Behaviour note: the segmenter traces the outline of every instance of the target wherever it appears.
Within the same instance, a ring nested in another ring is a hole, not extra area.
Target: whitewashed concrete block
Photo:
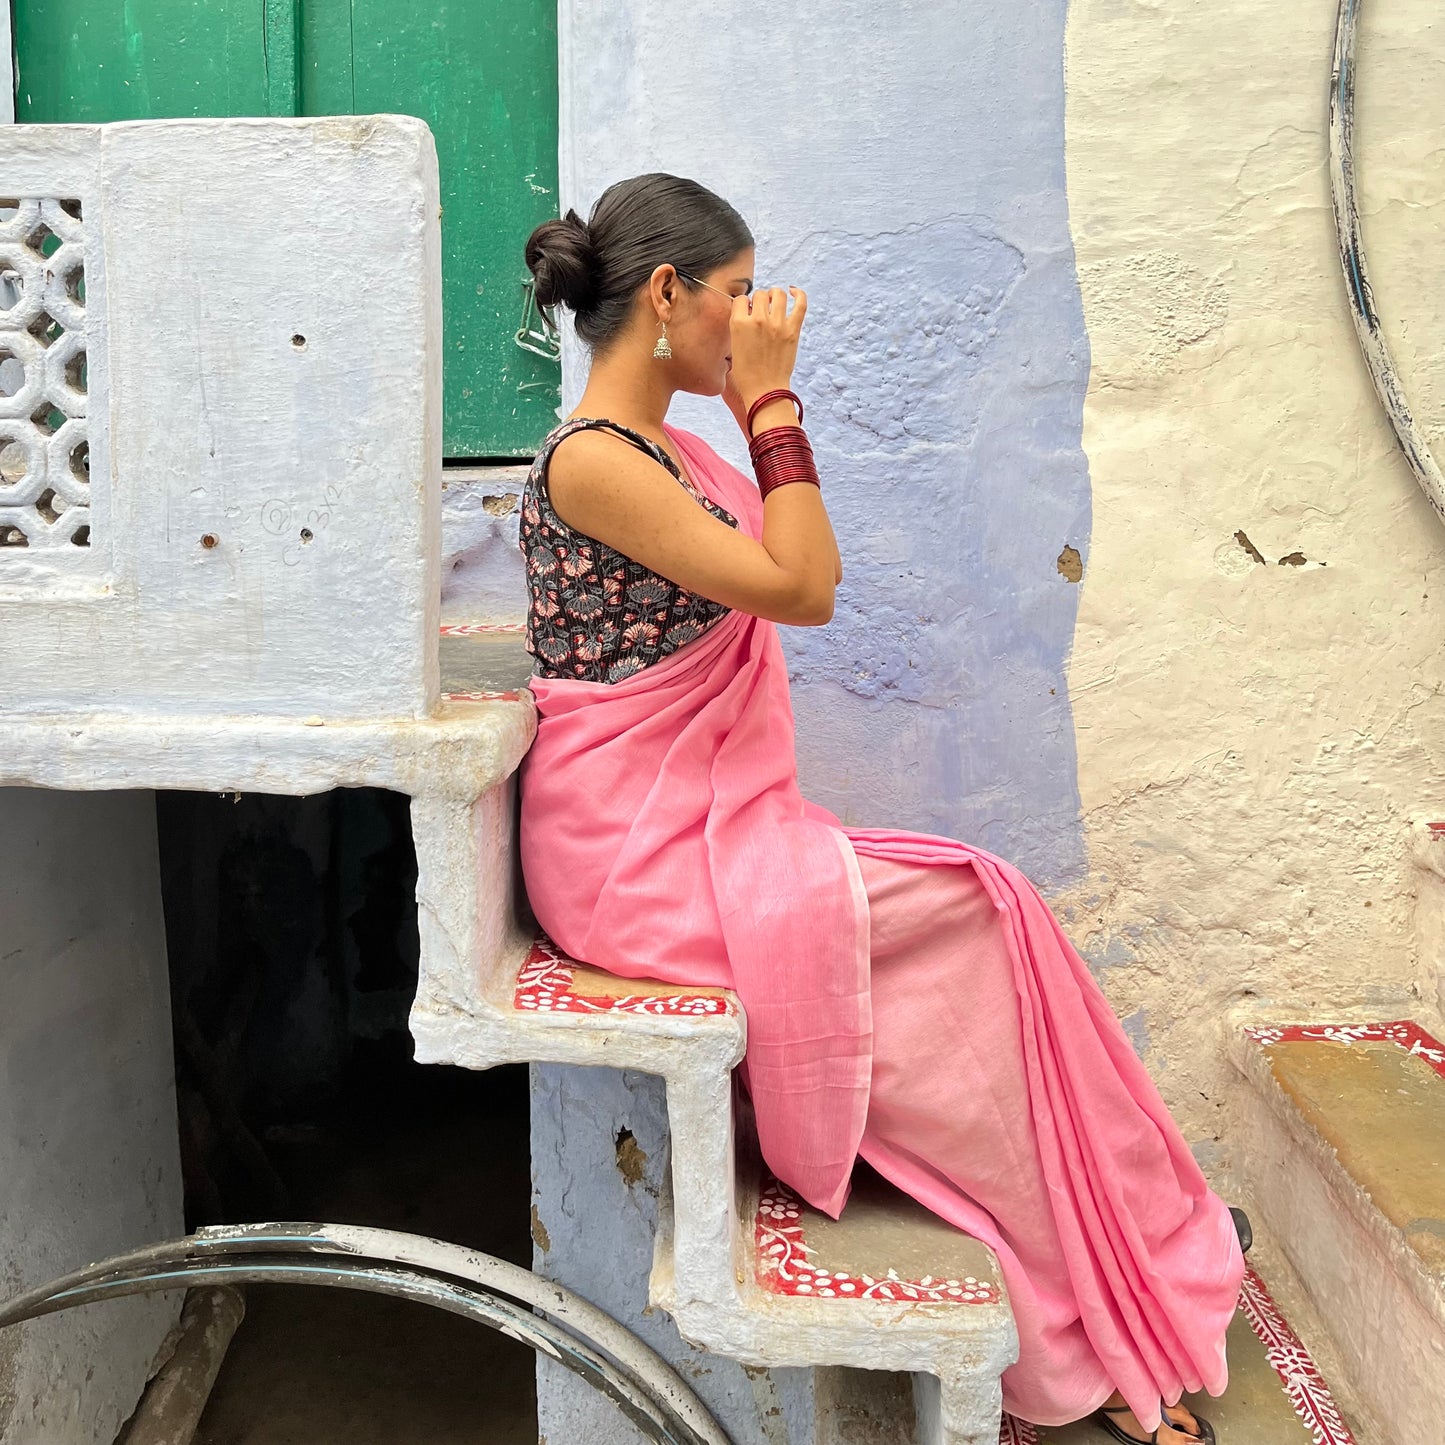
[[[418,1060],[484,1069],[508,1061],[609,1067],[533,1069],[533,1159],[539,1265],[638,1328],[664,1312],[671,1320],[654,1344],[697,1379],[706,1399],[711,1374],[722,1424],[741,1439],[774,1408],[722,1385],[736,1374],[717,1363],[727,1358],[745,1367],[755,1395],[778,1389],[794,1368],[805,1371],[791,1386],[814,1415],[812,1445],[842,1445],[847,1419],[891,1420],[897,1411],[895,1375],[926,1371],[916,1411],[919,1435],[947,1445],[992,1445],[999,1432],[1001,1373],[1017,1354],[1017,1335],[1000,1283],[985,1302],[955,1306],[926,1291],[853,1300],[779,1295],[756,1281],[758,1171],[747,1129],[737,1137],[732,1072],[745,1048],[745,1020],[730,995],[723,1010],[665,1007],[688,990],[649,981],[613,1005],[591,994],[606,983],[595,976],[548,998],[534,996],[504,952],[475,947],[476,920],[456,911],[433,925],[452,938],[455,959],[483,958],[483,966],[426,970],[410,1020]],[[628,1427],[604,1423],[570,1385],[545,1368],[539,1371],[539,1411],[557,1429],[616,1445],[631,1441]],[[446,871],[495,854],[500,838],[483,813],[454,810],[447,823],[434,817],[430,833],[449,828],[453,838],[433,885],[419,881],[418,896],[451,894],[441,883]],[[815,1365],[845,1365],[870,1377],[843,1408],[834,1403]],[[925,1279],[945,1276],[958,1244],[951,1240]],[[996,1278],[996,1265],[981,1263],[977,1272]],[[619,1176],[630,1192],[619,1200]]]
[[[5,1297],[112,1254],[183,1233],[168,981],[152,795],[143,791],[61,796],[34,789],[0,788],[0,836],[5,843],[0,889],[0,1295]],[[0,1441],[7,1445],[108,1445],[136,1402],[154,1357],[179,1309],[179,1294],[98,1303],[0,1332]]]
[[[0,205],[0,267],[35,270],[33,285],[75,325],[47,347],[29,347],[65,382],[83,333],[88,372],[69,404],[87,413],[88,487],[91,527],[87,543],[15,541],[34,521],[0,515],[0,632],[5,640],[0,707],[13,712],[256,713],[343,718],[426,715],[437,703],[441,429],[440,241],[435,147],[425,123],[404,116],[299,120],[191,120],[0,130],[0,195],[22,202],[8,222]],[[84,302],[54,277],[3,229],[25,230],[34,204],[73,233],[62,245],[84,258]],[[0,479],[7,456],[0,424]]]
[[[1241,1169],[1256,1226],[1276,1242],[1315,1308],[1342,1373],[1352,1388],[1352,1416],[1361,1441],[1406,1440],[1418,1435],[1445,1399],[1445,1281],[1432,1254],[1428,1262],[1410,1236],[1418,1229],[1429,1239],[1437,1223],[1424,1217],[1406,1222],[1392,1218],[1352,1144],[1370,1129],[1388,1139],[1396,1108],[1411,1129],[1429,1130],[1429,1109],[1416,1099],[1381,1094],[1378,1109],[1364,1113],[1345,1082],[1331,1085],[1338,1113],[1324,1118],[1316,1102],[1292,1092],[1274,1071],[1269,1048],[1294,1021],[1283,1009],[1240,1006],[1228,1015],[1228,1054],[1246,1084],[1239,1094],[1238,1129],[1252,1144]],[[1335,1037],[1338,1048],[1378,1048],[1394,1021],[1378,1025],[1356,1018],[1318,1026],[1318,1038]],[[1389,1045],[1411,1058],[1425,1041]]]

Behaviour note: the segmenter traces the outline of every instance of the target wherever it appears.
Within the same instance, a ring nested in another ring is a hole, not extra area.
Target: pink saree
[[[778,1178],[834,1218],[842,1211],[858,1156],[926,1206],[997,1252],[1021,1337],[1020,1359],[1003,1376],[1006,1408],[1024,1420],[1055,1426],[1086,1415],[1118,1387],[1147,1431],[1182,1391],[1222,1392],[1228,1379],[1223,1344],[1245,1268],[1229,1213],[1207,1183],[1109,1005],[1034,886],[1010,863],[955,839],[891,829],[849,827],[798,792],[787,668],[774,623],[732,611],[678,651],[615,684],[532,677],[540,730],[520,769],[522,866],[529,900],[543,929],[572,956],[620,975],[734,988],[747,1015],[747,1077],[764,1158]],[[695,482],[759,538],[764,510],[756,485],[691,432],[666,428]]]

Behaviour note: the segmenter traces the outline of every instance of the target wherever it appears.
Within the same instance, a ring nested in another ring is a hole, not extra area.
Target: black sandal
[[[1252,1226],[1247,1213],[1241,1208],[1237,1206],[1230,1206],[1229,1210],[1234,1222],[1242,1253],[1248,1254],[1253,1242]]]
[[[1211,1423],[1191,1410],[1202,1433],[1196,1434],[1181,1425],[1166,1419],[1146,1438],[1134,1436],[1125,1432],[1108,1417],[1112,1414],[1132,1413],[1131,1408],[1126,1405],[1118,1407],[1099,1407],[1092,1418],[1116,1440],[1125,1445],[1158,1445],[1159,1430],[1167,1423],[1174,1430],[1190,1439],[1201,1441],[1206,1445],[1216,1445],[1216,1438]]]

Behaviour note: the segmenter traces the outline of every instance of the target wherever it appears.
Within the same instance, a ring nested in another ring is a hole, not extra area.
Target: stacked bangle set
[[[793,482],[807,482],[820,487],[811,445],[802,428],[803,404],[797,394],[787,389],[776,389],[764,393],[748,409],[746,425],[749,437],[749,451],[763,499],[775,488]],[[758,436],[751,435],[754,415],[769,402],[786,398],[796,406],[799,424],[768,427]]]

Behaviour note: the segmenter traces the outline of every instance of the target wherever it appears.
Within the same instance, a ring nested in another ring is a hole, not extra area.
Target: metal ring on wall
[[[1329,135],[1331,188],[1336,232],[1356,333],[1377,392],[1415,477],[1440,519],[1445,522],[1445,479],[1410,409],[1392,356],[1382,334],[1365,265],[1354,181],[1353,148],[1355,58],[1358,16],[1363,0],[1339,0],[1331,89]]]

